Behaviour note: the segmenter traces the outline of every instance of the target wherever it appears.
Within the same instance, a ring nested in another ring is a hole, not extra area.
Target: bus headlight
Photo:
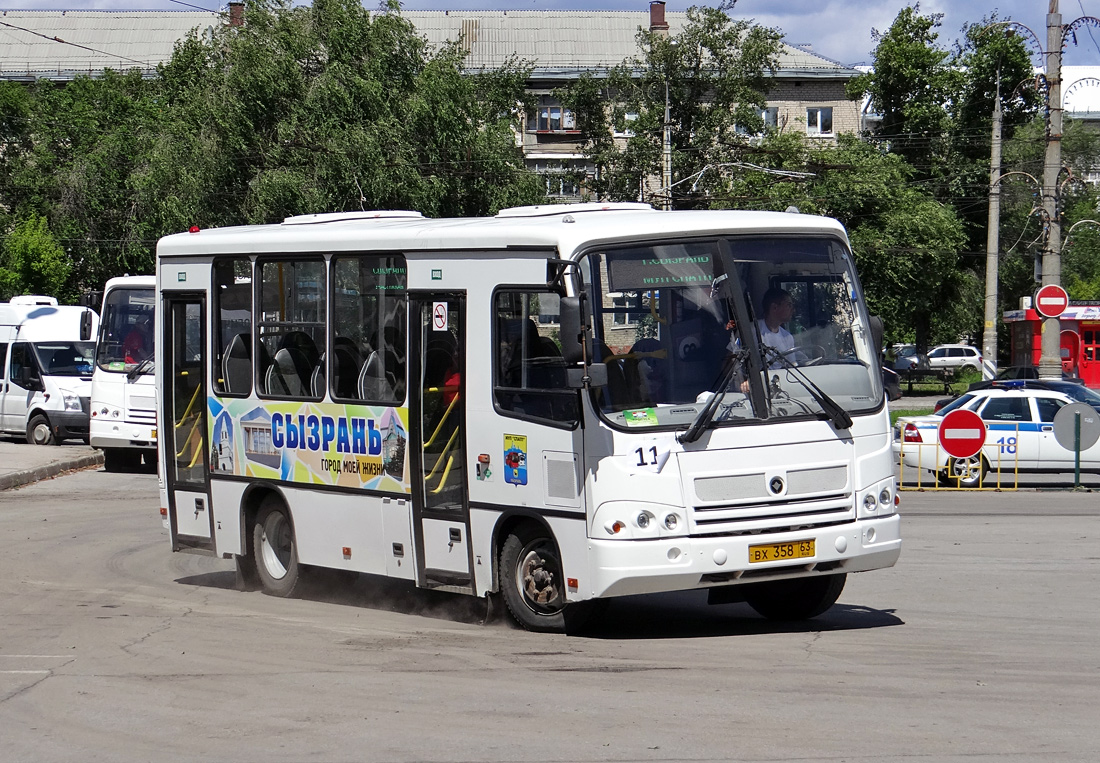
[[[642,503],[631,501],[608,501],[598,507],[592,519],[591,536],[596,539],[633,539],[638,540],[687,535],[687,526],[685,522],[682,508],[666,505]]]
[[[859,495],[858,514],[859,518],[867,518],[892,514],[895,510],[896,487],[892,478],[880,482]]]

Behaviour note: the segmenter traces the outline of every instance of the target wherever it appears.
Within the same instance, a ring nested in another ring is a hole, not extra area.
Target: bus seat
[[[383,360],[382,354],[377,350],[372,352],[363,366],[359,374],[358,385],[359,398],[365,400],[387,400],[393,398],[395,390],[394,386],[390,381]]]
[[[284,395],[290,397],[304,397],[308,395],[309,388],[308,383],[312,371],[302,354],[297,350],[284,347],[275,354],[272,366],[268,369],[267,380],[267,393],[274,395]]]
[[[251,351],[250,336],[239,332],[231,339],[222,359],[222,375],[225,392],[232,394],[248,393],[251,385]]]
[[[303,331],[296,330],[289,332],[282,337],[279,344],[280,349],[293,350],[301,354],[301,358],[308,366],[312,373],[312,368],[316,367],[320,360],[320,353],[314,341],[310,335]]]
[[[310,389],[314,397],[323,397],[326,391],[325,386],[326,377],[325,376],[325,361],[326,353],[321,353],[318,363],[314,368],[310,377]]]

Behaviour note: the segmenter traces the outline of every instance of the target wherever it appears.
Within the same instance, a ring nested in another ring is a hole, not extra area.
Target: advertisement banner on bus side
[[[316,403],[258,403],[253,400],[222,400],[212,396],[208,400],[211,473],[404,493],[411,491],[407,456],[408,411],[402,408]]]

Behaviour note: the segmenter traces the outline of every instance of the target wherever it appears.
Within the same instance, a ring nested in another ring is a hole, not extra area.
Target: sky
[[[870,64],[874,44],[872,29],[886,31],[901,9],[911,4],[902,0],[737,0],[732,15],[782,30],[789,44],[809,44],[816,53],[845,64]],[[1049,0],[921,0],[920,11],[924,14],[943,13],[939,41],[947,49],[960,37],[963,23],[977,23],[995,11],[999,19],[1011,19],[1031,29],[1045,46]],[[649,0],[405,0],[403,8],[414,10],[646,10]],[[158,10],[217,9],[226,3],[221,0],[0,0],[0,10],[95,9],[106,10],[153,9]],[[1086,24],[1079,29],[1075,46],[1071,38],[1067,43],[1063,63],[1067,65],[1100,65],[1100,27]],[[1063,25],[1068,25],[1079,18],[1094,15],[1100,18],[1100,0],[1058,0]],[[667,11],[682,11],[693,5],[716,5],[718,0],[667,0]],[[376,3],[367,0],[368,7]]]

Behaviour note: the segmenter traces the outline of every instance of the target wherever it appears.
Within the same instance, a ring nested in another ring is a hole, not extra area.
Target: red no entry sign
[[[1048,318],[1055,318],[1060,316],[1068,306],[1069,302],[1068,294],[1061,286],[1054,284],[1049,284],[1040,288],[1036,293],[1034,299],[1034,305],[1037,312],[1041,315]]]
[[[985,443],[986,431],[986,426],[980,417],[971,410],[959,409],[950,412],[943,417],[938,429],[939,442],[945,451],[950,455],[957,458],[968,458],[978,453]]]

